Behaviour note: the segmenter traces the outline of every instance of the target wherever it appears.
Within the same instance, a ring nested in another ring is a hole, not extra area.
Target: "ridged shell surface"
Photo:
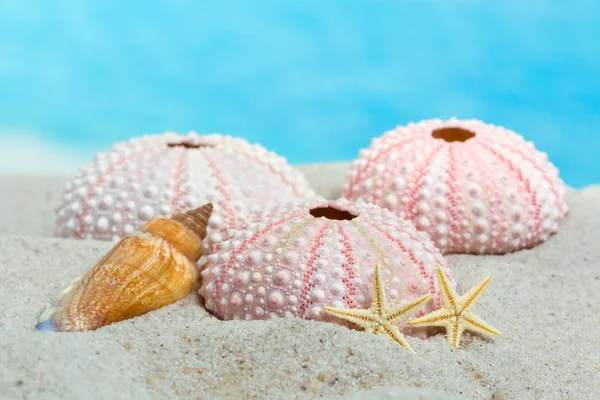
[[[209,202],[214,204],[208,235],[205,246],[220,240],[219,230],[234,224],[245,216],[251,206],[276,201],[286,201],[314,196],[305,178],[300,172],[288,165],[285,159],[256,144],[250,144],[245,140],[224,135],[199,135],[194,132],[184,135],[168,132],[160,135],[149,135],[135,138],[127,142],[117,143],[109,152],[97,154],[95,160],[82,168],[77,176],[65,184],[63,202],[57,209],[57,226],[55,235],[60,237],[117,241],[126,235],[138,230],[143,224],[155,217],[168,217]]]
[[[74,280],[61,294],[57,306],[48,308],[42,315],[36,329],[42,331],[81,331],[94,330],[103,326],[138,316],[165,306],[181,299],[190,293],[198,277],[197,263],[202,254],[202,241],[206,235],[207,222],[213,209],[213,205],[209,203],[199,208],[175,215],[171,218],[154,218],[146,223],[141,230],[122,239],[83,276]]]
[[[435,266],[439,265],[447,272],[447,262],[426,235],[417,231],[411,222],[402,220],[386,210],[374,205],[353,203],[344,199],[329,202],[321,197],[312,200],[283,203],[254,212],[248,216],[240,229],[232,231],[213,253],[202,258],[199,263],[206,262],[201,271],[202,283],[200,294],[204,297],[206,307],[218,317],[226,320],[239,319],[249,320],[279,317],[295,317],[344,323],[321,310],[324,305],[346,308],[369,308],[371,303],[373,273],[376,262],[381,261],[381,268],[390,304],[415,298],[428,293],[436,295],[416,315],[438,307],[440,303]]]
[[[198,277],[197,265],[166,240],[148,233],[142,232],[123,239],[92,268],[61,299],[51,320],[56,331],[81,331],[94,330],[102,326],[129,319],[172,303],[189,294]]]
[[[413,221],[418,229],[428,233],[443,254],[454,253],[500,254],[531,247],[541,243],[558,230],[559,224],[569,211],[565,199],[566,187],[559,177],[558,170],[549,162],[545,153],[536,150],[535,146],[513,131],[476,120],[429,120],[398,127],[373,140],[369,148],[361,150],[359,158],[352,163],[341,194],[350,200],[360,200],[385,207],[400,217]]]

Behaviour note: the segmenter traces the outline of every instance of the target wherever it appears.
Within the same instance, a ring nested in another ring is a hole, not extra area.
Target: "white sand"
[[[427,340],[407,338],[417,354],[411,354],[387,338],[377,337],[331,324],[299,320],[285,321],[221,322],[206,312],[195,293],[182,301],[149,314],[88,333],[39,333],[32,330],[41,311],[72,278],[81,274],[113,245],[106,242],[65,240],[41,237],[52,235],[53,208],[61,193],[61,179],[4,177],[0,179],[0,284],[0,399],[78,399],[251,398],[284,399],[347,396],[352,399],[598,399],[600,391],[600,315],[600,244],[600,186],[569,194],[570,214],[557,235],[537,248],[504,256],[449,256],[452,271],[462,291],[492,272],[492,282],[476,306],[476,312],[504,334],[493,340],[468,335],[461,349],[453,349],[440,334]],[[327,183],[314,185],[327,196],[338,187],[347,166],[337,163],[331,167],[307,167],[309,180]]]
[[[62,199],[64,177],[12,176],[0,176],[0,235],[13,233],[36,236],[52,236],[55,228],[54,209]]]

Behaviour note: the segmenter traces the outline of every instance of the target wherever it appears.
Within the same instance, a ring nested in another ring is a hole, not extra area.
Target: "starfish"
[[[418,327],[433,326],[444,327],[446,330],[446,337],[449,343],[456,347],[459,346],[462,334],[464,330],[470,330],[479,333],[500,336],[500,332],[487,324],[474,314],[471,309],[491,280],[491,275],[488,276],[462,296],[458,296],[439,267],[437,267],[437,277],[441,292],[442,304],[441,308],[428,314],[409,322],[409,326]]]
[[[322,307],[323,310],[333,315],[354,323],[363,328],[365,332],[377,335],[386,335],[402,346],[414,353],[414,351],[404,337],[396,324],[406,318],[407,314],[417,308],[431,297],[430,293],[409,302],[391,307],[388,306],[387,300],[380,271],[379,263],[376,263],[374,273],[372,303],[370,309],[351,309],[328,307]]]

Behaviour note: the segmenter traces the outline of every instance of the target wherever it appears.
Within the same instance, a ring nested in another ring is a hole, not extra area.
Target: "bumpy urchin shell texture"
[[[436,277],[436,264],[447,272],[447,263],[426,234],[417,231],[411,222],[402,220],[390,212],[375,205],[349,202],[346,198],[328,202],[323,197],[309,200],[284,203],[264,208],[251,214],[239,229],[231,230],[213,253],[205,257],[205,263],[201,271],[202,281],[200,292],[208,309],[220,319],[267,319],[275,317],[296,317],[345,323],[328,315],[320,307],[327,306],[350,308],[369,308],[371,304],[373,271],[376,264],[380,260],[389,304],[393,305],[430,293],[435,295],[416,315],[439,308],[440,300]]]
[[[536,150],[532,142],[525,141],[523,137],[512,131],[476,120],[460,120],[454,118],[447,120],[427,120],[398,127],[373,140],[369,148],[361,150],[359,158],[352,163],[341,194],[351,200],[361,200],[379,205],[392,211],[400,217],[412,220],[419,229],[428,233],[443,254],[456,253],[502,254],[540,244],[557,231],[560,222],[569,211],[565,200],[566,187],[558,175],[558,171],[548,160],[546,154]]]
[[[117,240],[135,231],[150,219],[157,217],[169,217],[210,202],[214,205],[205,247],[220,239],[219,233],[210,236],[210,232],[232,225],[244,217],[251,207],[269,202],[308,198],[315,195],[304,176],[300,172],[288,165],[285,159],[256,144],[252,145],[242,139],[218,134],[202,135],[192,132],[186,135],[168,132],[160,135],[148,135],[134,138],[127,142],[116,143],[109,152],[97,154],[95,160],[81,169],[76,177],[65,184],[64,201],[57,209],[57,221],[56,236],[71,238],[91,238],[99,240]]]

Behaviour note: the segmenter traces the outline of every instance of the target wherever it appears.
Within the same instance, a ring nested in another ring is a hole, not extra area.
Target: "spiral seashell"
[[[210,203],[199,208],[168,218],[158,218],[150,220],[137,232],[122,239],[92,268],[82,277],[75,279],[61,294],[57,307],[47,310],[42,316],[36,329],[40,331],[91,331],[107,325],[141,315],[175,302],[189,294],[198,278],[197,262],[202,254],[202,241],[205,237],[208,219],[214,206]]]

